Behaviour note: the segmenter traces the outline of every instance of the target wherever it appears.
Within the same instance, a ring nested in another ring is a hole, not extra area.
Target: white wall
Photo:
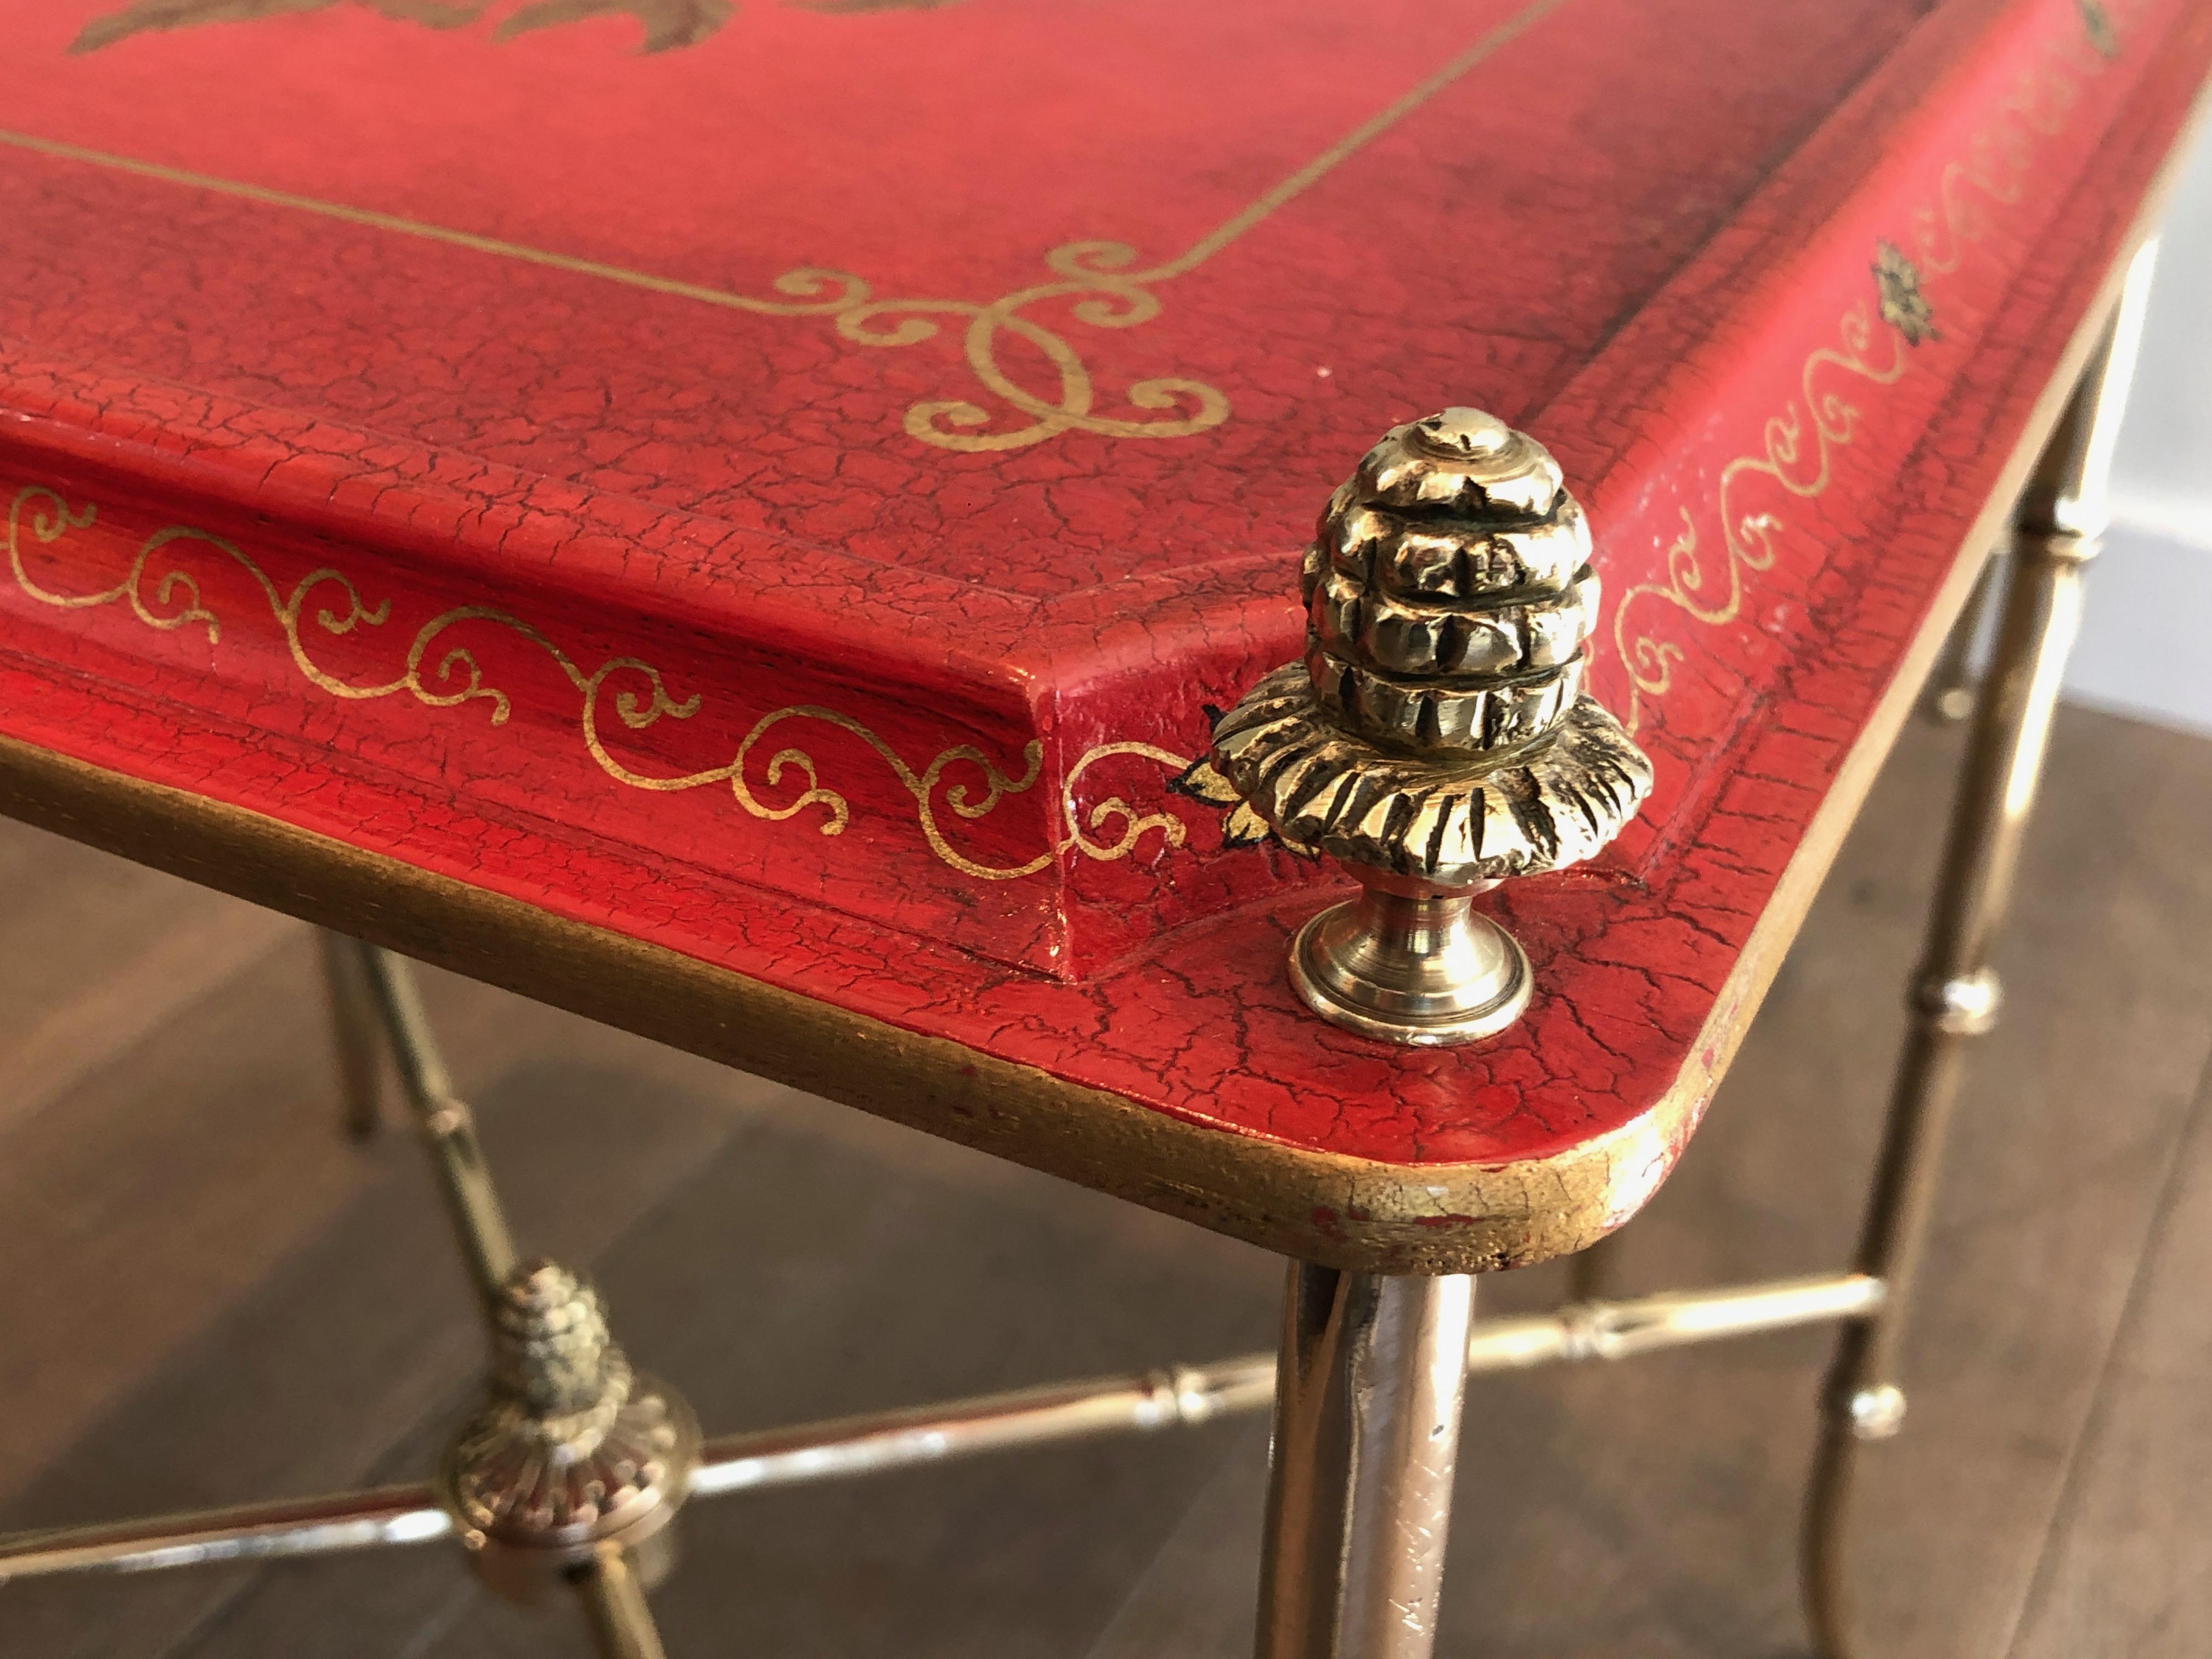
[[[2104,554],[2090,569],[2084,629],[2068,674],[2068,696],[2075,701],[2212,735],[2212,133],[2198,143],[2172,201],[2162,240],[2144,341],[2114,470],[2114,524]]]

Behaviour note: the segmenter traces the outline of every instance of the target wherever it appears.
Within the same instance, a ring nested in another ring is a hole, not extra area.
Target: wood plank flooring
[[[0,1528],[47,1524],[418,1476],[470,1389],[477,1344],[433,1195],[404,1134],[360,1147],[342,1138],[311,938],[297,926],[15,826],[0,830]],[[2069,710],[2002,962],[2008,1000],[1961,1104],[1934,1266],[1912,1325],[1908,1433],[1873,1454],[1856,1529],[1871,1654],[1911,1659],[2194,1659],[2212,1649],[2212,743]],[[459,980],[428,976],[432,1007],[529,1244],[591,1263],[635,1358],[682,1385],[711,1428],[732,1428],[1267,1346],[1279,1266],[1257,1251]],[[687,1516],[684,1565],[655,1598],[672,1655],[857,1659],[1230,1659],[1248,1650],[1266,1429],[1250,1422],[700,1505]],[[1477,1380],[1470,1395],[1442,1653],[1533,1659],[1778,1659],[1804,1651],[1792,1575],[1796,1515],[1824,1340],[1802,1332],[1601,1367]],[[1874,1146],[1959,735],[1909,731],[1683,1170],[1608,1260],[1620,1292],[1838,1266]],[[332,1659],[586,1652],[568,1612],[490,1604],[442,1548],[322,1562],[0,1587],[0,1654],[9,1659]],[[1551,1267],[1485,1284],[1493,1312],[1554,1300],[1564,1275]]]

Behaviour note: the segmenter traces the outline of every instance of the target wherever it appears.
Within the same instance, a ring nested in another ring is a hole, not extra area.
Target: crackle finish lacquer
[[[1745,7],[1730,0],[981,0],[915,6],[54,1],[0,21],[12,71],[0,137],[0,741],[310,835],[696,963],[1032,1087],[1040,1114],[1132,1113],[1160,1128],[1108,1158],[1000,1149],[1291,1249],[1381,1265],[1488,1265],[1584,1243],[1648,1197],[1687,1136],[1833,837],[1847,761],[1963,590],[1960,545],[2079,337],[2212,59],[2212,15],[2183,0],[1853,0]],[[1266,838],[1202,757],[1214,712],[1299,649],[1298,560],[1329,493],[1385,428],[1455,403],[1488,408],[1553,451],[1594,525],[1604,594],[1589,682],[1653,757],[1658,785],[1641,819],[1597,862],[1494,896],[1535,966],[1536,1002],[1520,1026],[1472,1049],[1400,1052],[1324,1026],[1294,1001],[1282,948],[1333,878]],[[1200,1135],[1220,1176],[1205,1199],[1182,1197],[1166,1152]],[[1238,1199],[1243,1157],[1303,1176]],[[7,808],[50,818],[18,769]]]

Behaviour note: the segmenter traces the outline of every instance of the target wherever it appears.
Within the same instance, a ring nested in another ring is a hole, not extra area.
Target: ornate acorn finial
[[[664,1385],[635,1370],[609,1332],[601,1301],[588,1283],[556,1263],[524,1261],[511,1273],[490,1308],[493,1352],[489,1396],[458,1431],[441,1468],[441,1495],[487,1580],[504,1593],[525,1596],[554,1570],[586,1561],[605,1548],[631,1551],[661,1532],[684,1499],[701,1435],[689,1405]]]
[[[1365,887],[1362,900],[1315,917],[1292,945],[1291,976],[1308,1004],[1333,1022],[1392,1041],[1427,1045],[1468,1041],[1504,1029],[1527,1006],[1531,975],[1517,944],[1469,905],[1472,896],[1504,878],[1563,867],[1592,856],[1613,837],[1650,791],[1650,765],[1611,715],[1580,690],[1599,597],[1587,527],[1553,457],[1534,440],[1479,410],[1455,408],[1389,432],[1332,498],[1305,560],[1306,656],[1261,679],[1215,728],[1213,764],[1289,845],[1334,857]]]

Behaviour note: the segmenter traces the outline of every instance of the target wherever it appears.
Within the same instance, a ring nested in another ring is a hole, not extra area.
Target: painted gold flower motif
[[[1932,307],[1923,292],[1919,269],[1895,245],[1885,240],[1878,243],[1876,263],[1871,267],[1878,285],[1881,319],[1899,331],[1908,344],[1916,346],[1923,341],[1939,337],[1934,325]]]
[[[2116,58],[2120,55],[2121,45],[2117,30],[2104,6],[2096,0],[2077,0],[2077,5],[2089,44],[2102,57],[2107,59]]]
[[[1200,757],[1169,784],[1170,789],[1223,811],[1222,843],[1224,849],[1249,848],[1274,838],[1271,829],[1206,757]],[[1203,706],[1210,725],[1218,725],[1224,711],[1209,703]]]

